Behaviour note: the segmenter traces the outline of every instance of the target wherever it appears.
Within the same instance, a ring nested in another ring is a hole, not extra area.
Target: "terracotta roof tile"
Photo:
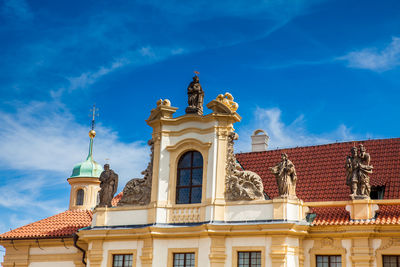
[[[377,224],[381,225],[386,224],[393,224],[400,225],[400,205],[379,205],[379,209],[376,214],[375,218],[370,220],[351,220],[349,212],[345,210],[345,207],[323,207],[313,208],[311,212],[318,214],[312,223],[312,225],[316,226],[321,225],[364,225]]]
[[[274,150],[270,150],[263,152],[258,152],[240,153],[235,156],[244,169],[253,171],[259,174],[263,180],[265,193],[271,198],[278,196],[278,192],[275,178],[268,168],[273,166],[280,162],[280,156],[282,152],[287,153],[289,158],[295,165],[298,178],[296,191],[299,198],[305,201],[330,201],[349,200],[350,191],[345,182],[346,177],[345,168],[345,164],[346,156],[349,155],[351,147],[363,143],[371,157],[371,163],[374,167],[373,173],[370,177],[370,182],[372,186],[386,185],[384,199],[391,199],[400,198],[400,138],[359,141],[304,147]]]
[[[0,235],[0,239],[20,239],[41,238],[45,238],[66,237],[70,236],[74,233],[79,229],[90,225],[92,220],[92,212],[89,210],[69,210],[36,222],[23,226]]]

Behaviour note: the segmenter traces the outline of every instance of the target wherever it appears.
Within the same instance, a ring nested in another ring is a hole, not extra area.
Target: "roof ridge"
[[[272,151],[292,150],[294,149],[303,148],[318,147],[322,147],[334,145],[339,144],[343,144],[356,142],[357,143],[366,142],[379,141],[398,140],[400,141],[400,137],[396,137],[392,138],[388,138],[372,139],[355,140],[345,141],[340,141],[332,143],[324,144],[310,145],[291,147],[280,148],[274,149],[269,149],[271,150],[252,152],[253,151],[245,152],[239,152],[235,154],[249,154],[264,153]]]

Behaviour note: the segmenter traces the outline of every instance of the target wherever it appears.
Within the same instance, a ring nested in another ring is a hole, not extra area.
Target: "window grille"
[[[341,267],[342,265],[341,260],[341,256],[339,255],[317,255],[316,257],[317,263],[317,267]]]
[[[173,256],[173,267],[195,267],[195,253],[174,253]]]
[[[113,255],[113,263],[112,267],[132,267],[133,259],[133,255],[131,254],[117,254]]]
[[[261,267],[261,252],[259,251],[250,251],[246,252],[238,252],[238,267]]]
[[[178,163],[177,174],[176,201],[177,204],[182,204],[201,203],[202,193],[203,167],[203,158],[201,154],[197,151],[190,151],[182,155]]]

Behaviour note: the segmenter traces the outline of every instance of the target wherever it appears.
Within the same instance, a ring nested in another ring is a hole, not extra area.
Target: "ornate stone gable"
[[[228,136],[227,156],[226,173],[226,198],[229,200],[249,200],[264,199],[264,190],[262,180],[259,175],[253,172],[249,171],[244,171],[238,163],[234,154],[234,140],[238,140],[238,134],[231,132]]]
[[[146,169],[142,173],[145,177],[141,179],[136,178],[132,179],[128,182],[123,190],[123,195],[121,199],[118,203],[118,206],[135,205],[146,205],[150,203],[151,194],[152,178],[153,167],[154,153],[154,143],[152,139],[147,143],[151,148],[150,161]]]

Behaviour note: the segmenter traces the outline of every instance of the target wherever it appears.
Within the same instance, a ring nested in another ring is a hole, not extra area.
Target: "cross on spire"
[[[96,106],[97,105],[93,104],[93,108],[91,109],[92,115],[91,130],[94,130],[95,126],[95,119],[97,115],[97,117],[99,116],[98,111],[100,109],[96,108]]]

